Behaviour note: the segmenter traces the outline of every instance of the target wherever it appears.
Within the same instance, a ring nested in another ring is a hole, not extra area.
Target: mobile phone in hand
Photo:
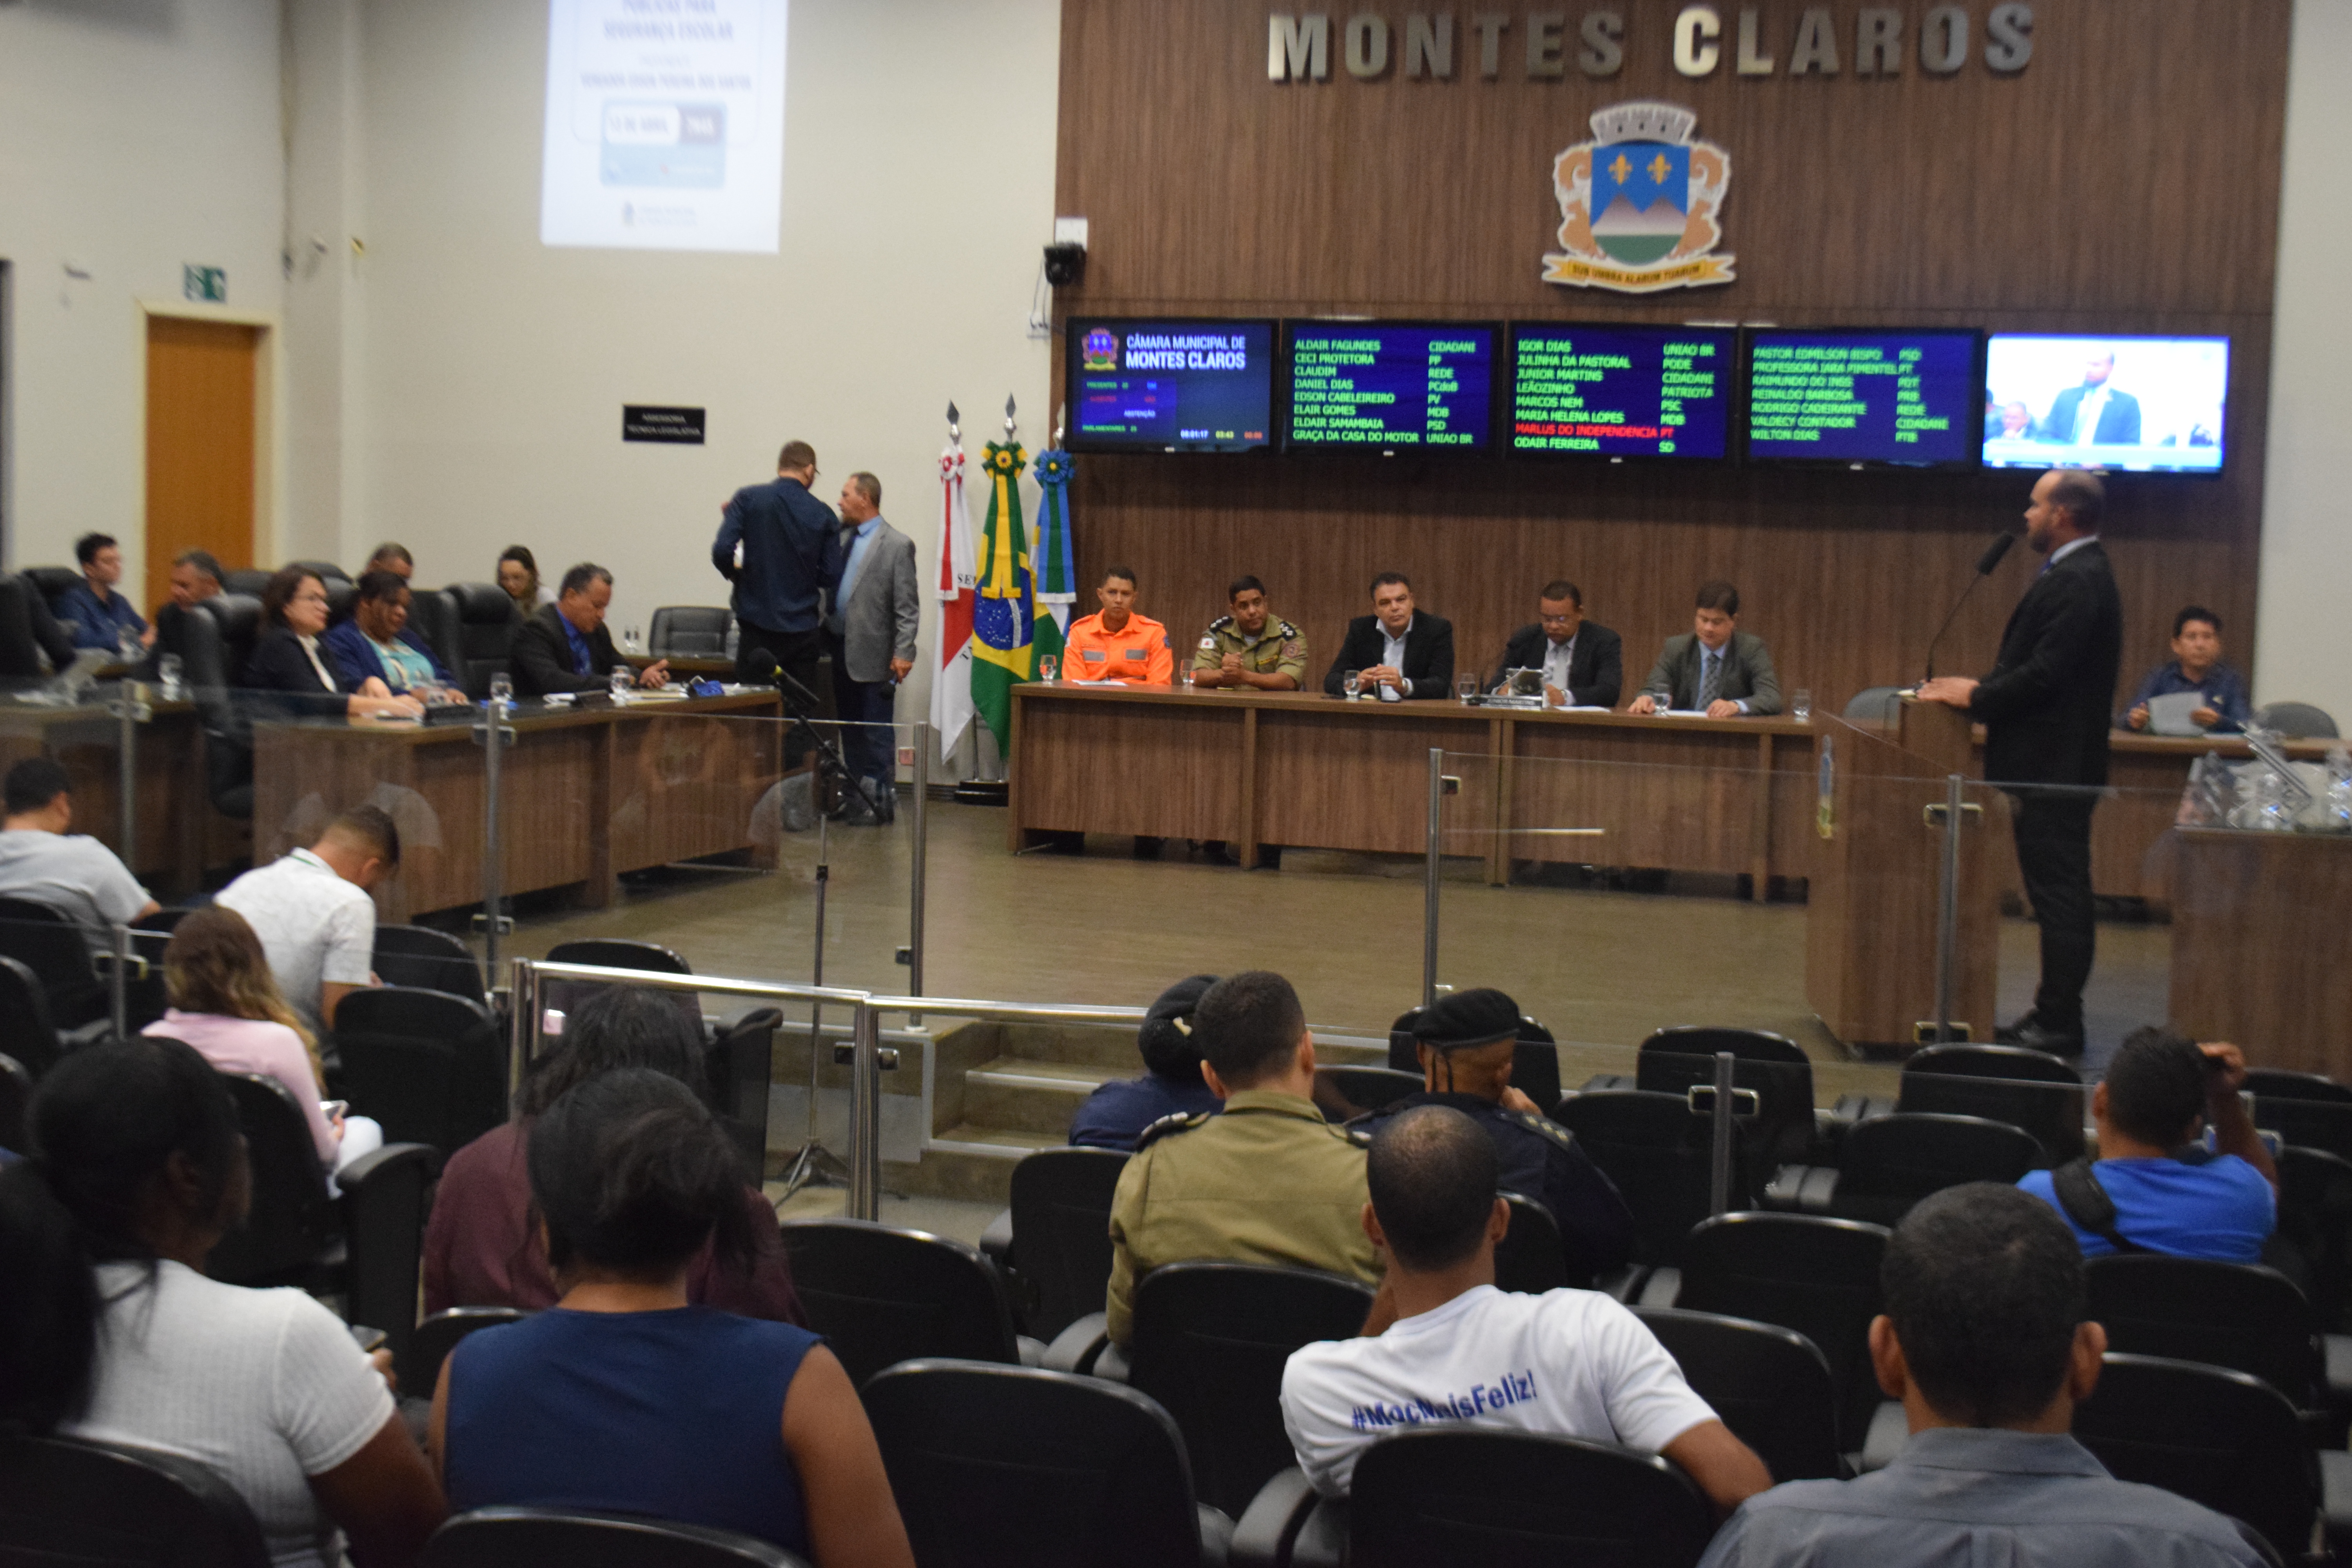
[[[346,1330],[363,1352],[372,1354],[387,1343],[388,1335],[384,1330],[360,1324],[348,1324]]]

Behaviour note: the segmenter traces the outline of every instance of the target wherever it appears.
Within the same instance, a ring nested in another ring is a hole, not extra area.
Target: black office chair
[[[444,590],[454,608],[457,642],[453,658],[446,650],[442,656],[469,698],[478,702],[488,696],[492,676],[509,669],[509,653],[514,629],[520,619],[513,600],[496,584],[453,584]]]
[[[1293,1351],[1316,1341],[1352,1338],[1360,1331],[1372,1301],[1371,1289],[1354,1280],[1307,1269],[1203,1260],[1164,1265],[1147,1274],[1135,1289],[1127,1383],[1159,1401],[1175,1419],[1193,1462],[1199,1498],[1237,1518],[1265,1481],[1295,1462],[1278,1405],[1283,1367]]]
[[[1584,1151],[1616,1185],[1634,1216],[1637,1260],[1652,1267],[1678,1265],[1691,1230],[1712,1213],[1712,1117],[1693,1110],[1683,1096],[1635,1090],[1587,1091],[1562,1100],[1551,1116],[1572,1131]],[[1741,1127],[1734,1121],[1731,1207],[1746,1207],[1748,1191],[1741,1152]]]
[[[1561,1092],[1556,1039],[1549,1028],[1532,1016],[1521,1015],[1519,1037],[1513,1062],[1513,1084],[1546,1111],[1559,1101]],[[1412,1027],[1422,1010],[1416,1006],[1399,1016],[1391,1024],[1389,1037],[1389,1068],[1422,1078]]]
[[[1633,1081],[1594,1082],[1587,1087],[1637,1089],[1682,1096],[1695,1086],[1710,1086],[1715,1082],[1717,1052],[1734,1055],[1734,1085],[1758,1094],[1758,1110],[1742,1126],[1750,1184],[1760,1188],[1780,1164],[1809,1161],[1816,1150],[1816,1121],[1811,1058],[1792,1040],[1766,1031],[1703,1026],[1679,1026],[1654,1030],[1639,1049]]]
[[[820,1219],[788,1222],[780,1227],[794,1285],[811,1328],[824,1336],[856,1385],[900,1361],[933,1356],[1020,1364],[1024,1358],[1002,1279],[980,1251],[966,1244],[917,1231],[852,1219]]]
[[[451,589],[431,590],[416,589],[412,591],[408,625],[462,686],[463,651],[462,612],[458,595]]]
[[[422,1247],[431,1187],[441,1169],[442,1151],[413,1142],[390,1143],[350,1163],[340,1174],[339,1216],[345,1238],[345,1257],[341,1280],[348,1321],[383,1330],[396,1366],[409,1356],[417,1319],[422,1270]],[[429,1399],[429,1383],[420,1392]]]
[[[288,562],[288,565],[318,577],[331,591],[339,585],[352,585],[357,579],[335,563],[312,560]]]
[[[2277,1134],[2283,1144],[2322,1150],[2352,1160],[2352,1100],[2305,1095],[2282,1095],[2273,1089],[2254,1088],[2253,1119],[2258,1129]]]
[[[1839,1441],[1846,1453],[1861,1450],[1882,1397],[1868,1352],[1869,1322],[1883,1310],[1879,1275],[1889,1232],[1878,1225],[1815,1216],[1746,1211],[1710,1218],[1694,1230],[1685,1249],[1679,1294],[1668,1305],[1780,1325],[1804,1335],[1821,1350],[1829,1363],[1837,1393]]]
[[[413,1331],[405,1358],[395,1356],[395,1368],[403,1388],[413,1395],[429,1398],[437,1384],[441,1367],[459,1342],[480,1330],[524,1321],[530,1313],[507,1306],[458,1306],[425,1318]]]
[[[225,592],[232,594],[258,597],[266,589],[269,579],[273,574],[270,571],[258,568],[242,568],[226,570],[222,580]]]
[[[774,1037],[784,1022],[781,1008],[754,1005],[707,1026],[705,1056],[706,1083],[710,1103],[745,1159],[748,1183],[756,1186],[764,1181]]]
[[[2316,1429],[2332,1432],[2331,1446],[2342,1446],[2345,1422],[2328,1413],[2348,1402],[2330,1397],[2324,1349],[2308,1300],[2285,1275],[2267,1267],[2148,1254],[2091,1258],[2084,1266],[2086,1315],[2105,1326],[2110,1348],[2119,1352],[2174,1359],[2223,1367],[2258,1377],[2284,1394]]]
[[[351,582],[329,581],[324,584],[329,605],[329,628],[332,627],[351,618],[358,597],[357,586]]]
[[[1186,1447],[1174,1420],[1156,1401],[1133,1389],[1091,1377],[977,1362],[927,1359],[900,1363],[877,1375],[860,1391],[917,1558],[925,1568],[979,1568],[1013,1563],[1083,1568],[1114,1563],[1145,1568],[1192,1568],[1224,1563],[1234,1523],[1225,1514],[1196,1500]]]
[[[1811,1479],[1840,1479],[1845,1474],[1837,1438],[1837,1394],[1830,1366],[1820,1348],[1801,1332],[1774,1324],[1689,1310],[1636,1306],[1632,1310],[1674,1357],[1688,1384],[1765,1463],[1776,1482]]]
[[[674,605],[656,607],[649,626],[649,655],[654,659],[678,658],[724,658],[728,634],[733,613],[723,607]]]
[[[2289,1268],[2308,1300],[2315,1324],[2326,1335],[2345,1332],[2352,1308],[2352,1162],[2330,1152],[2289,1144],[2279,1151],[2275,1162],[2280,1181],[2275,1240],[2287,1256],[2280,1259],[2281,1267]]]
[[[2317,1458],[2308,1446],[2304,1426],[2288,1398],[2258,1378],[2222,1367],[2116,1352],[2105,1356],[2097,1387],[2074,1409],[2072,1432],[2118,1479],[2158,1487],[2246,1522],[2288,1562],[2305,1561],[2322,1495]]]
[[[16,579],[23,585],[22,596],[31,637],[47,658],[52,671],[63,671],[72,664],[76,656],[73,636],[56,613],[50,598],[27,574],[19,574]]]
[[[1087,1148],[1045,1149],[1024,1156],[1013,1168],[1010,1184],[1009,1251],[999,1262],[1011,1264],[1024,1296],[1022,1316],[1026,1332],[1050,1342],[1076,1321],[1101,1311],[1114,1258],[1107,1226],[1116,1188],[1129,1156],[1117,1152]]]
[[[51,1023],[46,993],[37,977],[26,964],[14,958],[0,954],[0,1038],[36,1080],[46,1074],[68,1048]]]
[[[354,1108],[382,1123],[387,1141],[422,1142],[450,1152],[464,1146],[508,1119],[508,1044],[483,1005],[444,991],[391,985],[359,989],[345,997],[336,1014],[335,1041],[342,1062],[342,1085]]]
[[[145,1448],[67,1437],[0,1437],[0,1563],[11,1568],[268,1568],[272,1561],[259,1525],[243,1497],[211,1468],[188,1457]]]
[[[1894,686],[1874,686],[1865,688],[1848,700],[1843,710],[1843,718],[1852,724],[1892,728],[1895,724],[1905,688]]]
[[[2248,1068],[2241,1089],[2260,1098],[2352,1103],[2352,1086],[2344,1085],[2323,1074],[2278,1068]]]
[[[252,710],[236,693],[262,625],[259,599],[232,591],[202,602],[191,610],[185,625],[184,676],[198,713],[203,741],[206,796],[216,811],[234,819],[249,820],[254,807]]]
[[[673,950],[656,943],[624,939],[582,939],[559,943],[550,950],[544,962],[623,969],[688,976],[695,973],[686,960]],[[541,982],[539,997],[542,1007],[569,1013],[601,987],[602,983],[553,979]],[[689,992],[663,992],[701,1028],[703,1016],[698,997]]]
[[[1854,1125],[1841,1142],[1836,1166],[1784,1166],[1762,1196],[1766,1209],[1824,1215],[1894,1226],[1920,1199],[1947,1187],[1980,1180],[2012,1184],[2044,1158],[2040,1142],[2019,1127],[1981,1118],[1912,1112],[1875,1117]]]
[[[1422,1074],[1375,1066],[1318,1066],[1316,1072],[1318,1103],[1325,1103],[1327,1118],[1337,1109],[1340,1121],[1366,1112],[1383,1110],[1425,1087]],[[1327,1091],[1337,1099],[1337,1105],[1327,1104],[1322,1098]]]
[[[522,1508],[483,1508],[455,1516],[443,1524],[428,1542],[421,1561],[424,1568],[808,1568],[805,1559],[758,1538],[714,1528],[627,1516]]]
[[[15,575],[0,576],[0,678],[28,681],[44,675],[41,645],[34,631],[30,603],[39,596],[37,591]]]
[[[1895,1109],[1900,1111],[1973,1116],[2010,1123],[2033,1135],[2043,1152],[2036,1168],[2053,1167],[2081,1156],[2084,1151],[2084,1119],[2086,1091],[2075,1068],[2050,1053],[2000,1046],[1942,1045],[1919,1049],[1905,1066]]]
[[[1560,1235],[1551,1213],[1538,1200],[1515,1193],[1504,1193],[1510,1208],[1509,1228],[1495,1251],[1496,1283],[1501,1290],[1538,1295],[1555,1289],[1592,1287],[1591,1276],[1572,1277],[1568,1267]]]
[[[65,592],[86,582],[83,573],[77,567],[57,566],[36,566],[23,569],[19,576],[32,584],[53,608]]]
[[[387,985],[432,990],[457,996],[487,1008],[489,1005],[478,961],[462,939],[449,933],[418,925],[377,923],[372,963],[378,977]]]
[[[110,1004],[108,988],[95,965],[88,939],[70,917],[51,907],[18,898],[0,897],[0,954],[21,961],[39,980],[55,1027],[72,1043],[84,1043],[110,1029]]]
[[[339,1273],[347,1255],[337,1214],[302,1110],[286,1087],[272,1079],[250,1074],[223,1074],[247,1138],[252,1194],[246,1221],[217,1244],[207,1265],[212,1277],[227,1283],[251,1286],[325,1284]]]
[[[2283,737],[2293,739],[2336,739],[2340,735],[2336,721],[2327,711],[2315,705],[2297,701],[2278,701],[2264,705],[2252,715],[2255,726],[2278,731]]]
[[[1685,1473],[1661,1457],[1579,1438],[1465,1428],[1402,1433],[1370,1445],[1356,1462],[1349,1502],[1348,1568],[1423,1568],[1434,1563],[1475,1563],[1505,1568],[1568,1563],[1613,1564],[1627,1568],[1688,1568],[1701,1558],[1717,1525],[1713,1506]]]
[[[26,1147],[26,1112],[35,1088],[32,1073],[13,1057],[0,1054],[0,1147],[20,1154]]]

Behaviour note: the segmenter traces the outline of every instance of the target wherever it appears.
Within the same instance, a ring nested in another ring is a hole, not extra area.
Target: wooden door
[[[226,571],[253,565],[257,472],[256,422],[257,362],[260,328],[243,325],[152,315],[147,322],[145,574],[139,608],[147,613],[168,597],[171,561],[191,548],[209,551]]]

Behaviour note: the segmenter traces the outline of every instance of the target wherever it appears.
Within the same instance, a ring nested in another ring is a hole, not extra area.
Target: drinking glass
[[[1671,710],[1671,694],[1653,693],[1650,695],[1654,704],[1653,716],[1665,717]]]
[[[1455,677],[1455,689],[1458,700],[1465,705],[1469,705],[1477,691],[1477,678],[1474,673],[1464,672]]]
[[[1790,709],[1790,714],[1793,720],[1800,723],[1809,723],[1811,714],[1811,695],[1809,689],[1799,689],[1793,692]]]
[[[1361,686],[1360,671],[1348,670],[1343,673],[1342,689],[1346,700],[1352,701],[1358,700]]]
[[[183,662],[180,655],[172,653],[163,654],[158,662],[158,675],[163,695],[166,700],[177,700],[183,696]]]
[[[137,633],[125,625],[120,628],[118,638],[118,651],[123,661],[134,663],[140,660],[144,651]]]
[[[631,655],[642,654],[645,650],[640,638],[639,629],[633,625],[625,628],[624,635],[624,649]]]
[[[1050,683],[1058,679],[1059,662],[1056,657],[1050,654],[1039,656],[1038,664],[1039,677],[1041,680]]]
[[[513,685],[510,674],[505,671],[499,671],[493,674],[489,681],[488,691],[489,700],[502,710],[509,708],[513,704]]]
[[[611,673],[610,683],[611,694],[615,703],[623,702],[635,683],[635,671],[625,664],[615,665]]]

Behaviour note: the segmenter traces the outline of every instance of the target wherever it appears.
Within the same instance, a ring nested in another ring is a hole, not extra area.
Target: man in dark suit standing
[[[1383,573],[1372,579],[1371,591],[1376,614],[1354,618],[1323,684],[1328,694],[1341,695],[1345,671],[1357,670],[1363,689],[1377,691],[1380,700],[1444,698],[1451,693],[1454,662],[1451,623],[1433,615],[1416,613],[1412,584],[1402,574]]]
[[[2115,357],[2112,348],[2100,351],[2086,363],[2084,382],[2057,395],[2042,430],[2043,439],[2074,444],[2137,445],[2141,437],[2141,412],[2136,397],[2113,388]]]
[[[541,607],[535,615],[515,626],[510,644],[510,670],[518,696],[609,691],[611,671],[627,665],[616,650],[604,621],[614,590],[611,573],[599,565],[583,563],[569,569],[562,579],[557,604]],[[635,683],[648,689],[667,684],[667,660],[653,663],[635,676]]]
[[[1554,580],[1538,591],[1539,623],[1520,627],[1508,640],[1492,685],[1499,686],[1505,671],[1515,668],[1540,668],[1544,675],[1544,696],[1547,706],[1614,707],[1622,687],[1622,639],[1615,631],[1584,618],[1580,588],[1566,580]]]
[[[1781,710],[1781,693],[1775,668],[1761,637],[1736,630],[1740,598],[1734,584],[1717,579],[1703,584],[1696,593],[1693,632],[1668,638],[1629,710],[1639,715],[1675,710],[1696,711],[1716,720],[1748,715],[1770,716]]]
[[[1985,773],[2011,795],[2017,859],[2041,934],[2041,980],[2032,1014],[1997,1033],[2001,1041],[2076,1056],[2084,1047],[2083,991],[2094,961],[2095,932],[2090,860],[2091,814],[2107,777],[2109,723],[2120,658],[2122,610],[2113,574],[2097,536],[2105,503],[2103,484],[2090,473],[2059,468],[2038,480],[2026,513],[2028,543],[2047,561],[2009,620],[1993,670],[1981,679],[1942,677],[1924,684],[1919,697],[1962,709],[1986,724]]]
[[[733,584],[732,603],[740,628],[737,671],[739,680],[753,679],[756,651],[772,653],[780,670],[811,693],[816,691],[824,644],[822,595],[836,588],[845,561],[836,516],[810,492],[817,475],[816,456],[809,443],[793,439],[780,452],[776,479],[739,489],[722,508],[722,524],[712,547],[712,563]],[[806,747],[799,734],[790,734],[784,744],[786,767],[796,765]],[[798,712],[803,705],[790,686],[780,683],[787,709]]]

